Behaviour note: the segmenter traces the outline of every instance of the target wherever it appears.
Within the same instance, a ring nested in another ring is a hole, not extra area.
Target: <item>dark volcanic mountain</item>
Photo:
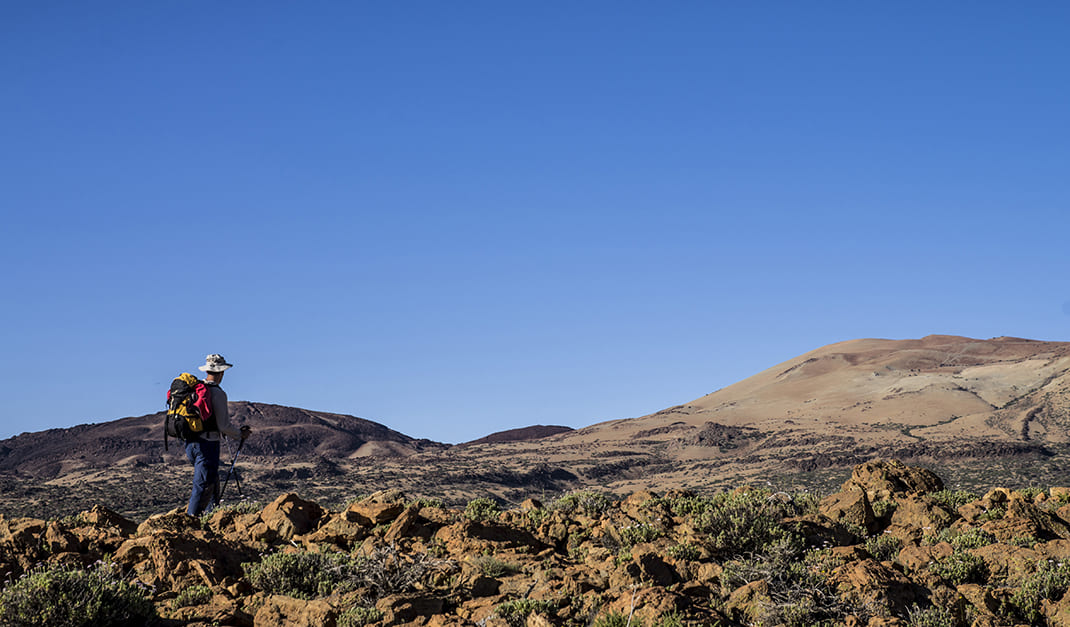
[[[459,446],[523,441],[534,440],[572,431],[571,427],[561,426],[534,425],[526,427],[497,432],[487,436],[458,445]]]
[[[232,420],[237,424],[249,424],[256,434],[247,441],[243,454],[249,457],[260,456],[310,458],[354,458],[377,455],[406,455],[448,448],[444,444],[412,438],[374,422],[351,416],[251,402],[234,402],[229,404]],[[74,471],[123,465],[142,465],[162,462],[165,454],[163,439],[163,413],[158,413],[108,422],[23,434],[0,442],[0,472],[12,472],[41,479],[57,477]],[[182,455],[182,443],[171,440],[169,455]]]

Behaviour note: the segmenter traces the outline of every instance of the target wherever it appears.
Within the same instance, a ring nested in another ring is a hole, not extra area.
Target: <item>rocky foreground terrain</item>
[[[0,596],[0,625],[56,624],[58,610],[95,595],[107,581],[123,589],[105,601],[127,613],[112,624],[213,625],[483,625],[487,627],[741,625],[806,625],[931,626],[1070,625],[1070,487],[1021,490],[995,488],[982,495],[947,489],[933,472],[896,461],[876,460],[857,465],[836,492],[825,497],[744,487],[704,496],[680,490],[634,492],[620,498],[588,490],[504,510],[493,499],[474,499],[462,508],[449,508],[434,500],[409,498],[397,490],[378,491],[332,510],[292,493],[279,495],[266,505],[236,504],[197,520],[175,510],[136,523],[98,505],[79,514],[51,520],[0,517],[0,576],[8,582]],[[93,573],[93,584],[77,584],[71,573]]]

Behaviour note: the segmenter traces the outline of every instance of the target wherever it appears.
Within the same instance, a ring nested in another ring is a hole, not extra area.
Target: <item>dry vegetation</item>
[[[992,489],[984,495],[945,487],[936,474],[889,460],[858,465],[837,492],[825,497],[752,486],[704,495],[686,491],[636,492],[624,498],[593,490],[573,491],[542,502],[529,498],[517,507],[489,497],[472,498],[462,507],[450,507],[436,499],[407,497],[399,490],[380,491],[331,509],[289,493],[265,505],[247,502],[224,507],[201,519],[190,519],[178,511],[153,516],[138,525],[101,507],[53,520],[0,518],[0,572],[8,582],[0,596],[0,623],[7,625],[71,624],[338,625],[392,624],[515,626],[837,625],[936,626],[1062,625],[1070,612],[1070,488]]]

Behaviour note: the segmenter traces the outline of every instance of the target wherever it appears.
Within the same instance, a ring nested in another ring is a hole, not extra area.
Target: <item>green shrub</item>
[[[210,510],[203,513],[199,517],[202,526],[206,526],[214,515],[218,512],[232,512],[239,515],[243,514],[258,513],[263,510],[264,506],[262,502],[243,500],[235,503],[221,504]]]
[[[935,545],[945,541],[949,543],[962,532],[951,527],[942,529],[935,533],[931,534],[925,534],[920,542],[924,545]]]
[[[552,615],[556,610],[556,603],[548,600],[537,600],[525,598],[506,602],[499,604],[495,610],[495,614],[506,622],[511,627],[520,627],[524,625],[528,616],[533,613]]]
[[[652,627],[684,627],[684,619],[678,612],[674,611],[670,613],[661,615],[652,623]],[[633,625],[637,624],[633,619]]]
[[[668,554],[676,559],[693,561],[699,559],[700,555],[700,549],[691,543],[684,543],[671,546],[667,549]]]
[[[934,534],[923,536],[923,544],[934,545],[943,542],[950,543],[955,550],[965,550],[979,548],[996,542],[996,537],[980,528],[973,528],[962,530],[951,528],[945,528]]]
[[[337,621],[337,627],[362,627],[366,625],[378,622],[383,619],[383,612],[373,607],[367,607],[358,605],[349,608],[342,612]]]
[[[897,508],[897,502],[891,499],[882,499],[872,503],[872,509],[875,517],[879,519],[885,519],[891,516]]]
[[[529,510],[525,513],[527,524],[530,528],[538,528],[543,522],[549,518],[550,514],[549,510],[542,508],[537,508]]]
[[[915,604],[908,612],[908,627],[957,627],[957,621],[954,613],[951,609],[938,607],[931,607],[923,609]]]
[[[416,505],[422,508],[434,508],[441,509],[445,508],[445,503],[440,499],[432,497],[419,497],[410,501],[410,505]]]
[[[343,503],[341,509],[346,510],[358,503],[368,498],[369,494],[360,494],[347,499]]]
[[[593,627],[629,627],[629,618],[622,613],[610,611],[597,617],[593,624]],[[641,621],[637,620],[633,617],[630,623],[630,627],[642,627]]]
[[[172,601],[172,607],[177,608],[195,606],[205,604],[211,599],[213,594],[210,588],[204,585],[195,585],[182,590]]]
[[[1031,624],[1043,623],[1043,616],[1041,609],[1042,603],[1045,599],[1054,601],[1061,598],[1070,587],[1070,562],[1054,562],[1049,560],[1039,561],[1035,571],[1023,580],[1015,590],[1009,602],[1014,613],[1022,619]]]
[[[1003,519],[1006,514],[1006,509],[1001,506],[996,506],[987,510],[980,515],[977,520],[982,523],[990,521]]]
[[[966,550],[978,548],[992,544],[996,542],[996,538],[990,533],[981,529],[969,529],[951,538],[950,543],[955,550]]]
[[[1033,548],[1039,541],[1037,538],[1030,534],[1020,536],[1016,536],[1009,540],[1008,543],[1013,546],[1017,546],[1027,548]]]
[[[850,612],[864,619],[857,608],[850,608],[829,584],[827,575],[837,565],[830,551],[803,552],[804,543],[799,537],[768,544],[764,553],[726,562],[721,577],[722,587],[726,593],[752,581],[765,580],[768,586],[768,598],[757,598],[749,624],[760,625],[786,625],[792,627],[809,627],[842,623]]]
[[[832,549],[815,549],[807,552],[804,556],[804,561],[807,567],[811,572],[827,577],[831,575],[835,569],[850,561],[847,556],[834,554]]]
[[[255,587],[270,594],[279,594],[306,600],[360,587],[364,587],[378,597],[411,591],[430,573],[446,566],[449,562],[433,559],[427,552],[403,557],[393,546],[379,547],[368,554],[355,557],[340,553],[313,553],[304,551],[272,554],[265,556],[260,562],[242,564],[250,583]]]
[[[898,555],[902,547],[902,540],[894,536],[885,534],[881,534],[867,539],[865,544],[866,550],[873,558],[879,561],[894,561]]]
[[[260,562],[241,564],[252,586],[271,594],[278,594],[306,600],[329,595],[337,590],[342,591],[349,587],[350,582],[357,578],[357,565],[348,555],[339,553],[315,553],[301,551],[297,552],[279,552],[264,556]]]
[[[1044,507],[1048,509],[1057,509],[1070,503],[1070,492],[1062,492],[1056,495],[1052,495],[1048,500],[1044,502]]]
[[[790,515],[808,515],[818,513],[821,497],[817,493],[801,491],[789,494],[790,504],[793,510]],[[778,493],[782,496],[787,493]]]
[[[620,539],[624,546],[629,547],[642,543],[650,542],[665,535],[661,530],[647,523],[635,523],[637,524],[628,525],[619,529]]]
[[[501,510],[497,502],[492,499],[484,497],[480,497],[472,500],[467,505],[465,509],[465,515],[468,519],[478,522],[490,520],[497,517]]]
[[[928,494],[931,497],[954,510],[956,510],[963,505],[977,500],[981,498],[980,496],[971,492],[963,490],[953,490],[945,489]]]
[[[688,505],[693,511],[694,523],[697,529],[707,534],[713,550],[718,553],[731,556],[762,552],[766,546],[791,538],[797,534],[782,526],[780,520],[798,513],[801,509],[790,500],[782,500],[767,490],[753,489],[720,494],[708,499],[700,505],[696,502]]]
[[[483,575],[494,578],[498,578],[515,574],[520,571],[520,567],[516,564],[503,561],[492,556],[479,556],[474,561],[477,568]]]
[[[236,503],[221,504],[214,508],[210,513],[222,511],[227,512],[233,512],[237,514],[248,514],[261,512],[265,506],[264,502],[243,500]]]
[[[140,585],[125,581],[115,564],[99,563],[94,567],[84,570],[55,565],[36,567],[6,586],[0,594],[0,624],[9,627],[49,627],[60,625],[67,627],[90,627],[102,625],[139,627],[158,619],[155,608]]]
[[[582,513],[589,516],[597,516],[608,510],[613,504],[613,499],[606,494],[592,490],[583,490],[570,493],[553,500],[548,508],[553,511],[562,511],[568,513]]]
[[[1034,501],[1036,497],[1042,494],[1046,494],[1046,490],[1038,487],[1028,487],[1016,490],[1024,499],[1030,502]]]
[[[984,583],[988,573],[986,565],[981,558],[963,550],[955,550],[952,555],[932,563],[929,567],[930,571],[953,585],[959,585],[967,583]]]

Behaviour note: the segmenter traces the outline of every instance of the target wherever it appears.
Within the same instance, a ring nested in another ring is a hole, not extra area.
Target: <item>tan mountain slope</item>
[[[963,437],[1067,442],[1068,437],[1067,386],[1070,381],[1070,343],[1043,342],[1013,338],[982,340],[949,336],[931,336],[918,340],[854,340],[826,346],[773,367],[743,381],[686,404],[642,418],[604,423],[583,430],[585,438],[605,433],[632,435],[661,427],[688,425],[698,428],[708,422],[767,431],[800,428],[832,434],[848,433],[885,442],[890,431],[910,432],[913,438],[940,439]]]
[[[536,442],[515,445],[508,455],[530,453],[551,463],[571,464],[587,477],[604,472],[611,488],[632,489],[653,484],[691,486],[846,466],[882,455],[934,462],[957,460],[1052,455],[1050,447],[1064,445],[1070,436],[1070,343],[1045,342],[1006,337],[984,340],[950,336],[931,336],[918,340],[861,339],[829,345],[777,365],[743,381],[683,405],[638,418],[609,421]]]

